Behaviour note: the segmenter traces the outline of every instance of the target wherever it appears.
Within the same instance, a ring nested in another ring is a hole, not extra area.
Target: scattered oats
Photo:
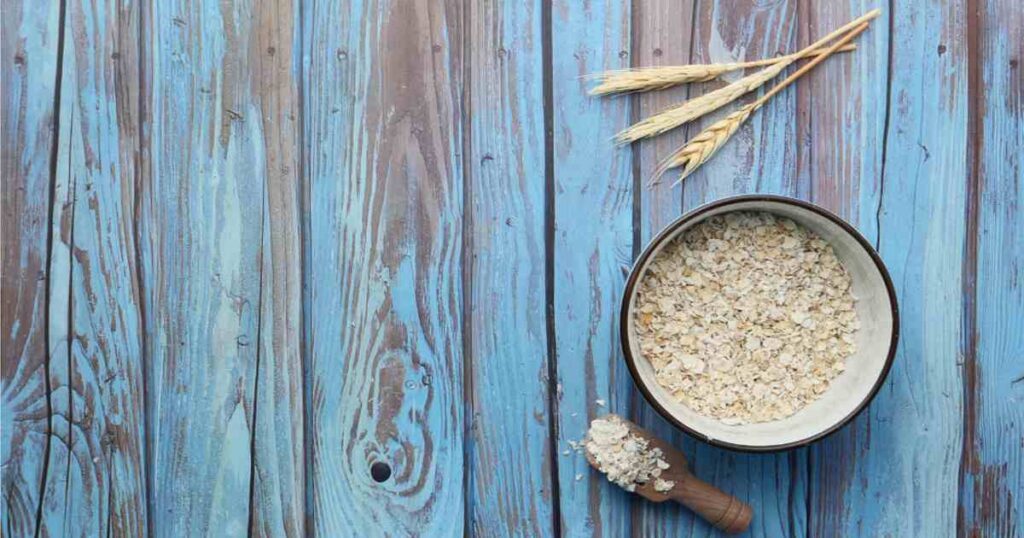
[[[575,476],[575,480],[578,481],[582,481],[584,477],[584,475],[582,474],[576,474]]]
[[[735,212],[706,219],[666,246],[641,277],[634,316],[640,349],[655,370],[657,381],[682,403],[700,413],[733,425],[771,421],[786,418],[821,396],[845,367],[845,361],[854,351],[854,335],[859,326],[849,275],[828,243],[792,220],[763,212]]]
[[[569,449],[566,449],[562,451],[563,456],[567,456],[571,453]]]
[[[567,443],[572,451],[579,453],[582,450],[584,443],[581,441],[568,440]]]
[[[598,399],[594,401],[598,406],[603,407],[607,406],[606,405],[606,401],[602,399]]]
[[[609,415],[592,421],[586,440],[586,448],[598,469],[606,475],[609,480],[629,491],[634,491],[637,484],[644,484],[655,478],[654,488],[660,492],[668,491],[675,485],[673,481],[659,479],[663,471],[669,468],[669,464],[662,458],[662,451],[658,448],[649,448],[647,440],[630,432],[628,425],[617,415]]]

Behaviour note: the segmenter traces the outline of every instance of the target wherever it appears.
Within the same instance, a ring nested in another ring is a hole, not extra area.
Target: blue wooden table
[[[1024,9],[1018,0],[891,1],[852,53],[835,57],[768,103],[720,153],[681,186],[642,187],[657,162],[708,119],[631,149],[614,149],[609,138],[630,122],[721,81],[632,99],[589,99],[581,75],[611,68],[757,59],[793,50],[877,5],[873,2],[661,0],[451,1],[2,0],[2,536],[553,536],[706,536],[713,530],[681,507],[649,504],[611,486],[567,450],[597,414],[620,412],[672,440],[689,455],[697,475],[750,502],[756,511],[751,536],[1021,536],[1024,532],[1024,39]],[[656,230],[688,209],[730,194],[777,192],[813,201],[851,220],[878,248],[896,282],[903,332],[892,373],[871,407],[838,433],[805,449],[762,455],[735,453],[696,442],[663,422],[634,389],[617,346],[617,303],[630,262]]]

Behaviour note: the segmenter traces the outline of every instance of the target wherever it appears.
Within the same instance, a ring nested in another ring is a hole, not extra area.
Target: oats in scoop
[[[669,468],[669,464],[663,459],[661,448],[650,447],[647,440],[630,432],[629,426],[617,415],[609,415],[592,421],[585,442],[585,447],[596,466],[612,482],[631,492],[635,490],[637,484],[645,484],[653,479],[655,491],[666,492],[672,489],[675,482],[659,478],[663,471]]]

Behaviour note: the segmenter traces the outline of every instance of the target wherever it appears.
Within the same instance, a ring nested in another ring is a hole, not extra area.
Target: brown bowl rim
[[[620,343],[628,367],[635,384],[649,404],[667,421],[691,436],[717,447],[744,452],[757,453],[784,451],[809,445],[834,433],[850,422],[870,404],[887,378],[897,351],[900,325],[896,293],[889,273],[877,251],[853,226],[837,215],[826,209],[806,201],[781,195],[745,194],[727,197],[702,205],[684,214],[663,228],[646,246],[631,268],[622,296],[620,310]],[[892,334],[887,357],[883,369],[869,393],[847,416],[820,432],[800,440],[777,445],[756,446],[733,443],[711,438],[688,426],[659,404],[641,378],[629,345],[628,306],[639,279],[639,270],[653,253],[655,247],[661,243],[678,228],[712,210],[742,202],[751,201],[776,202],[800,207],[816,213],[834,222],[859,242],[874,262],[883,279],[890,301],[892,317]]]

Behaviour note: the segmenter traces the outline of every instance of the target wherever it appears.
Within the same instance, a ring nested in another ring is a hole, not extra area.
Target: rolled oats
[[[609,415],[592,421],[585,442],[586,449],[600,471],[604,473],[610,481],[629,491],[634,491],[637,484],[645,484],[653,479],[655,491],[668,492],[676,484],[672,481],[659,478],[663,471],[671,467],[663,458],[661,448],[650,448],[647,440],[630,432],[629,426],[617,415]]]
[[[845,361],[854,351],[854,334],[859,327],[849,275],[827,242],[794,221],[764,212],[734,212],[707,218],[668,244],[651,263],[640,281],[634,312],[634,324],[642,356],[654,367],[657,381],[680,402],[702,414],[730,424],[756,423],[786,418],[821,396],[845,367]]]

